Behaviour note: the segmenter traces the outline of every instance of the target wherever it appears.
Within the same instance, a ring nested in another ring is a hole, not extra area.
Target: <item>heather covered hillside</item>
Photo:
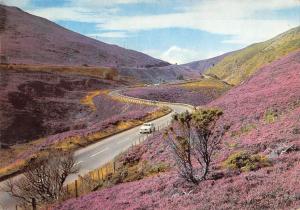
[[[228,90],[229,90],[231,86],[219,80],[211,78],[202,79],[197,81],[180,84],[166,85],[132,88],[123,92],[129,96],[151,100],[163,101],[168,102],[173,102],[190,104],[196,106],[204,105],[210,102],[214,99],[218,97]]]
[[[46,19],[29,14],[15,7],[11,7],[0,5],[0,27],[2,50],[4,56],[1,62],[15,63],[20,64],[40,64],[82,66],[82,65],[120,67],[118,66],[135,67],[143,67],[162,66],[169,65],[168,63],[151,57],[139,52],[122,48],[115,45],[110,45],[68,30]]]
[[[109,89],[119,88],[125,86],[127,82],[120,80],[114,80],[115,71],[109,69],[79,68],[63,67],[11,65],[0,65],[0,102],[1,106],[0,115],[0,134],[1,144],[0,151],[1,153],[0,176],[11,173],[26,165],[26,161],[33,156],[37,155],[41,151],[45,151],[51,147],[62,148],[69,150],[73,150],[96,141],[98,141],[106,136],[140,124],[145,120],[155,118],[168,112],[168,110],[160,109],[153,106],[138,104],[127,103],[116,99],[108,95]]]
[[[17,68],[12,71],[5,66],[1,66],[0,74],[1,78],[1,87],[0,91],[1,97],[1,135],[2,143],[12,145],[16,143],[26,142],[52,134],[74,129],[75,127],[86,127],[84,120],[88,117],[90,112],[89,108],[84,105],[80,101],[88,92],[97,89],[106,89],[116,87],[116,81],[106,80],[100,78],[71,74],[61,74],[53,72],[29,71]]]
[[[240,83],[256,72],[259,68],[283,56],[300,48],[300,26],[298,26],[267,41],[259,43],[253,44],[245,48],[238,51],[232,53],[226,56],[219,62],[214,66],[208,69],[205,73],[215,75],[219,78],[231,84],[235,85]]]
[[[268,65],[261,69],[252,77],[242,85],[234,88],[225,95],[210,103],[210,106],[215,106],[220,107],[225,110],[224,119],[232,125],[231,128],[235,130],[232,134],[234,137],[237,133],[238,142],[245,138],[240,138],[239,134],[246,130],[245,140],[250,144],[255,144],[257,143],[262,145],[266,142],[272,142],[272,138],[280,143],[280,141],[285,141],[291,139],[297,140],[297,136],[289,135],[294,133],[299,128],[299,116],[298,112],[300,103],[300,51],[296,51]],[[272,128],[275,124],[284,126],[280,130],[285,131],[280,134],[281,138],[275,134],[278,130],[267,129],[268,127]],[[292,125],[286,122],[289,118],[294,119],[296,124],[292,128]],[[260,131],[256,128],[267,128],[264,132]],[[286,135],[290,137],[283,137],[283,135]]]
[[[65,202],[56,206],[56,209],[139,209],[255,209],[297,209],[300,204],[300,143],[300,52],[296,51],[266,66],[258,71],[241,85],[234,88],[207,106],[218,107],[225,113],[218,123],[227,125],[228,129],[216,154],[216,158],[211,167],[213,172],[207,180],[203,181],[197,186],[188,184],[178,177],[171,158],[170,148],[165,143],[163,135],[159,134],[150,138],[144,143],[127,154],[128,160],[138,161],[133,163],[140,167],[138,171],[143,171],[143,166],[148,163],[157,166],[165,164],[170,166],[169,171],[152,175],[140,180],[115,185],[114,178],[110,182],[110,187]]]

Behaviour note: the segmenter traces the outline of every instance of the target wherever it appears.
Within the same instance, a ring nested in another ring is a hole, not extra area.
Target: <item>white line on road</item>
[[[125,138],[123,139],[118,141],[117,143],[118,145],[121,144],[125,144],[123,143],[129,141],[131,139],[127,138]],[[128,143],[129,143],[130,142],[128,142]]]
[[[88,157],[92,157],[96,156],[101,153],[109,149],[107,148],[106,148]]]

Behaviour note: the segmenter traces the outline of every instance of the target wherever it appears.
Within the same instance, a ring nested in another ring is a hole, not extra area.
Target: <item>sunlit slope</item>
[[[300,26],[298,26],[267,41],[251,45],[241,50],[235,52],[227,56],[213,67],[207,70],[206,73],[213,74],[229,83],[234,85],[239,84],[255,72],[262,66],[275,60],[287,54],[300,48]]]

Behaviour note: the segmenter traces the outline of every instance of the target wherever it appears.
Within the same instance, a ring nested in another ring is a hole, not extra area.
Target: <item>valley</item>
[[[0,190],[0,210],[27,209],[75,210],[80,209],[233,209],[299,209],[300,203],[300,23],[284,26],[289,29],[282,33],[269,32],[267,40],[256,34],[246,34],[242,25],[224,34],[217,30],[230,30],[220,25],[210,31],[207,23],[200,20],[201,28],[194,29],[195,23],[180,27],[181,19],[190,15],[173,13],[171,24],[161,14],[140,18],[130,25],[130,17],[120,16],[104,21],[107,15],[131,10],[128,6],[150,4],[143,2],[137,3],[118,1],[116,10],[109,10],[110,4],[101,5],[95,13],[83,6],[69,0],[62,8],[71,10],[76,13],[59,14],[52,22],[44,17],[45,13],[29,8],[23,10],[14,6],[0,5]],[[95,27],[100,38],[109,42],[100,41],[99,37],[91,38],[91,33],[78,33],[68,28],[88,28]],[[144,122],[153,123],[154,130],[139,130]],[[70,21],[71,14],[83,12],[78,21]],[[231,2],[234,10],[249,3]],[[212,56],[206,59],[190,60],[204,53]],[[196,43],[196,31],[201,32],[201,44]],[[150,42],[158,36],[167,43]],[[221,16],[222,24],[235,22]],[[122,47],[112,43],[125,39]],[[259,37],[260,42],[253,42],[251,36]],[[200,5],[204,7],[213,3],[204,1]],[[126,44],[142,51],[127,49]],[[191,42],[194,48],[185,49]],[[155,58],[142,52],[146,52],[160,58]],[[155,22],[157,16],[164,20]],[[239,45],[246,38],[247,44]],[[212,48],[219,53],[210,53]],[[58,9],[43,5],[48,9]],[[40,17],[32,14],[44,14]],[[125,24],[129,29],[122,29]],[[73,27],[62,27],[69,24]],[[142,29],[134,28],[143,25]],[[257,31],[264,32],[262,27]],[[101,14],[99,8],[104,9]],[[92,18],[85,19],[92,14]]]

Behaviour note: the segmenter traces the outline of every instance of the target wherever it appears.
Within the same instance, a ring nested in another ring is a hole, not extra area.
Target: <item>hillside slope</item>
[[[161,67],[139,68],[118,68],[119,74],[127,77],[134,78],[139,81],[157,83],[165,81],[176,80],[181,76],[185,79],[191,79],[191,78],[195,79],[201,76],[198,72],[189,68],[179,65],[170,65]]]
[[[222,55],[207,59],[196,61],[195,61],[185,64],[180,65],[180,66],[191,69],[192,70],[202,74],[204,72],[208,69],[213,67],[218,63],[223,60],[223,58],[231,54],[233,52],[229,52],[229,53],[222,54]]]
[[[167,102],[178,103],[184,103],[189,104],[194,106],[198,106],[207,104],[220,96],[230,89],[232,87],[219,80],[213,78],[207,79],[203,78],[203,79],[196,81],[186,83],[182,83],[169,85],[170,84],[156,86],[138,87],[129,89],[124,92],[124,94],[132,97],[141,98],[149,100],[163,101]]]
[[[294,28],[267,41],[251,45],[245,48],[226,56],[223,60],[218,63],[213,67],[207,70],[206,73],[213,74],[229,83],[234,85],[239,84],[255,72],[262,66],[271,62],[287,54],[300,48],[300,25],[299,27]]]
[[[169,65],[168,63],[151,57],[139,52],[122,48],[115,45],[110,45],[68,30],[46,19],[29,14],[15,7],[11,7],[0,5],[0,26],[2,54],[4,54],[5,58],[2,55],[2,63],[32,64],[71,65],[107,66],[112,67],[126,66],[127,67],[143,67],[162,66]]]
[[[221,149],[217,152],[216,159],[212,166],[216,171],[215,175],[195,186],[188,185],[179,178],[174,167],[170,172],[162,173],[140,180],[128,183],[124,183],[82,196],[65,202],[55,208],[60,210],[75,209],[178,209],[284,209],[297,209],[300,204],[300,181],[299,177],[300,149],[300,100],[300,50],[264,67],[243,84],[232,89],[226,94],[208,106],[219,107],[224,111],[224,116],[219,123],[231,125],[221,145]],[[173,164],[170,160],[171,154],[163,140],[163,134],[158,134],[144,142],[142,146],[131,151],[128,156],[135,160],[139,158],[140,163],[146,162],[154,166],[165,164]],[[253,171],[242,171],[225,168],[224,161],[231,155],[242,151],[246,151],[251,154],[266,158],[270,161],[270,165]]]
[[[118,69],[121,75],[129,77],[134,77],[140,81],[149,82],[149,81],[155,83],[163,81],[178,80],[178,78],[182,77],[185,79],[196,79],[200,77],[206,70],[214,66],[224,58],[233,52],[229,52],[219,56],[207,59],[192,62],[184,64],[178,65],[177,64],[159,67],[143,68],[120,68]]]

